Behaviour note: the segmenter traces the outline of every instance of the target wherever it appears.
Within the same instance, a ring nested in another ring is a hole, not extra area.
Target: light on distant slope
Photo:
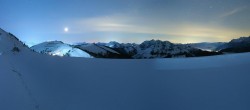
[[[48,54],[54,56],[61,56],[61,57],[63,56],[78,57],[92,58],[92,56],[85,52],[79,49],[73,47],[67,44],[62,43],[64,42],[56,41],[49,41],[51,42],[46,42],[36,45],[32,47],[30,47],[36,51],[36,52]]]
[[[92,56],[85,52],[79,49],[75,48],[74,48],[68,52],[69,56],[74,57],[79,57],[90,58],[94,58]]]
[[[52,53],[52,56],[60,56],[64,56],[60,54],[62,53],[58,52],[55,52],[57,53]]]

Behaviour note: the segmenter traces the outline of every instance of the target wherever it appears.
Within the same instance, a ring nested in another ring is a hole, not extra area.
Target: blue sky
[[[145,40],[155,39],[166,40],[178,43],[205,42],[228,41],[231,39],[250,35],[250,0],[0,0],[0,27],[14,34],[23,41],[30,45],[45,41],[60,40],[68,43],[83,42],[106,42],[110,41],[127,42],[132,42],[139,43]],[[67,32],[63,31],[66,26],[70,30]]]

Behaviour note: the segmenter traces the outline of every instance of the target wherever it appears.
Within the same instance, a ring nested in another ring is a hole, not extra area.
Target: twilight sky
[[[111,41],[126,42],[132,42],[139,43],[145,40],[155,39],[166,40],[178,43],[205,42],[228,41],[233,38],[250,35],[250,0],[0,0],[0,27],[14,34],[29,45],[31,45],[45,41],[60,40],[68,43],[85,42],[107,42]]]

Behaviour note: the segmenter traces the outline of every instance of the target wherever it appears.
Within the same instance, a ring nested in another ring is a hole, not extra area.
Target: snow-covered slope
[[[220,56],[196,58],[164,59],[129,60],[91,59],[64,57],[62,58],[36,54],[5,55],[0,56],[0,110],[7,110],[70,110],[80,109],[95,110],[184,110],[188,109],[193,110],[202,110],[206,109],[211,110],[248,110],[250,107],[250,76],[249,72],[250,58],[249,52],[244,54],[239,54]]]
[[[87,53],[86,52],[74,47],[69,45],[70,44],[66,44],[60,41],[51,41],[49,42],[45,42],[31,47],[31,49],[35,50],[37,52],[51,55],[56,56],[64,56],[79,57],[92,58],[92,56]]]
[[[93,53],[105,55],[106,54],[109,52],[117,54],[119,54],[119,53],[111,49],[101,45],[91,44],[87,44],[89,45],[80,45],[79,47],[82,49]]]
[[[106,46],[102,45],[98,45],[93,43],[94,44],[82,45],[77,45],[76,47],[87,52],[93,56],[99,58],[119,58],[120,54],[120,53]]]
[[[15,54],[6,54],[0,55],[0,110],[91,110],[250,110],[250,76],[249,72],[250,58],[250,53],[226,55],[208,57],[192,58],[166,59],[143,59],[139,60],[135,59],[92,59],[65,57],[54,57],[46,55],[38,54],[34,52],[24,51]],[[1,40],[9,42],[1,42],[0,47],[4,52],[8,52],[14,47],[10,44],[15,44],[15,40],[8,40],[9,38],[5,36],[1,36]]]
[[[29,51],[31,50],[16,37],[13,34],[5,32],[5,31],[0,28],[0,55],[13,53],[18,52]]]

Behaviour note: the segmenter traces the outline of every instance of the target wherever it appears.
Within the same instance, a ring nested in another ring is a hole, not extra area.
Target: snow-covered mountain
[[[152,40],[149,41],[145,41],[139,45],[140,48],[137,53],[134,57],[137,58],[164,58],[177,57],[181,57],[181,56],[185,57],[185,53],[187,53],[191,50],[194,49],[190,47],[185,45],[178,44],[174,44],[168,41]]]
[[[220,54],[220,53],[204,51],[199,49],[197,49],[185,44],[175,44],[168,41],[155,40],[151,40],[149,41],[145,41],[138,46],[141,47],[137,50],[137,54],[132,57],[137,58],[165,58],[182,57],[192,57],[205,56],[216,55]]]
[[[100,43],[85,45],[87,44],[75,46],[87,52],[96,57],[101,58],[133,58],[138,59],[157,58],[164,58],[183,57],[190,57],[203,56],[216,55],[220,53],[204,51],[199,49],[197,49],[185,44],[175,44],[168,41],[152,40],[148,41],[144,41],[142,44],[126,43],[111,42],[107,43]]]
[[[108,43],[95,43],[96,46],[98,46],[102,47],[110,49],[108,50],[116,51],[114,52],[118,54],[116,55],[107,55],[108,58],[113,58],[111,57],[115,56],[115,58],[133,58],[134,55],[137,54],[137,50],[139,49],[139,45],[134,43],[119,43],[115,41],[112,41]]]
[[[134,54],[135,56],[138,52],[138,50],[140,50],[139,44],[131,43],[114,43],[116,44],[112,45],[112,49],[113,49],[124,55],[124,56],[128,56],[128,58],[134,58]]]
[[[78,45],[74,46],[84,51],[97,58],[127,58],[122,55],[124,54],[121,54],[115,50],[110,47],[106,46],[104,45],[106,44],[99,44],[92,43],[92,44],[82,45]]]
[[[91,57],[100,58],[127,58],[127,56],[124,56],[115,50],[110,47],[108,43],[79,43],[72,45],[67,44],[60,41],[52,41],[48,42],[44,42],[40,44],[33,46],[30,48],[37,52],[51,55],[55,56],[62,56],[79,57],[83,57],[87,58]]]
[[[0,55],[7,54],[11,54],[16,52],[31,51],[28,47],[29,46],[27,46],[23,43],[16,37],[13,34],[5,32],[5,31],[0,28],[0,45],[1,43],[0,50]]]
[[[216,49],[222,52],[230,52],[235,53],[246,52],[250,52],[250,36],[248,37],[243,37],[236,39],[234,39],[227,43],[223,45],[222,45]]]
[[[31,47],[33,49],[38,52],[42,53],[46,53],[52,55],[57,55],[62,56],[67,55],[72,56],[70,52],[72,52],[71,49],[77,49],[87,53],[94,57],[99,58],[133,58],[137,59],[152,58],[162,58],[183,57],[189,57],[206,56],[221,54],[220,53],[204,51],[205,50],[198,49],[186,44],[175,44],[168,41],[152,40],[149,41],[144,41],[142,44],[126,43],[111,42],[107,43],[79,43],[76,45],[69,45],[59,41],[47,42]]]
[[[212,42],[214,43],[207,42],[203,42],[201,43],[192,43],[187,45],[190,45],[192,47],[207,51],[216,51],[217,48],[227,43],[223,42]]]
[[[86,52],[72,46],[68,44],[66,44],[60,41],[51,41],[47,42],[44,42],[40,44],[33,46],[30,48],[37,52],[45,54],[47,54],[55,56],[62,56],[79,57],[92,58],[92,56],[87,53]]]

